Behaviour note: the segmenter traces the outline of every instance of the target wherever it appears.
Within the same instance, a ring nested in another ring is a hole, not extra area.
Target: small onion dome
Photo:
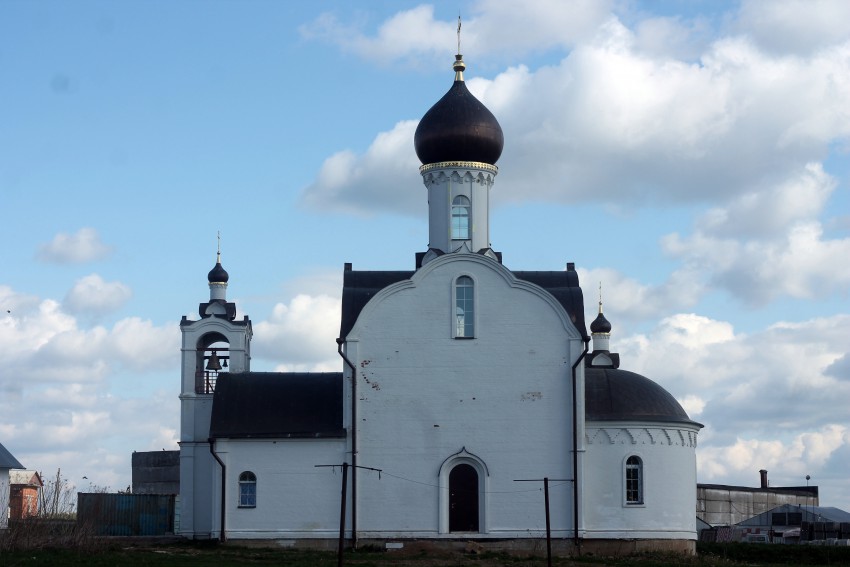
[[[227,283],[229,279],[229,275],[227,271],[221,266],[220,255],[217,259],[216,265],[214,267],[208,274],[208,282],[212,284],[213,283]]]
[[[414,140],[415,150],[420,161],[425,164],[454,161],[480,162],[495,165],[503,150],[504,138],[502,130],[494,115],[478,100],[468,90],[463,79],[464,62],[461,55],[457,55],[454,67],[456,74],[454,83],[447,93],[435,104],[427,112],[420,121],[415,133]]]
[[[590,327],[591,333],[610,333],[612,328],[611,324],[604,316],[601,311],[596,318],[591,324]]]

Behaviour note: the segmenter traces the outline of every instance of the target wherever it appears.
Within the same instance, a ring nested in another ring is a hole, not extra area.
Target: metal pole
[[[549,478],[544,476],[545,513],[546,521],[547,556],[547,566],[552,567],[551,538],[550,516],[549,495]]]
[[[547,555],[547,563],[548,567],[552,566],[551,541],[550,505],[549,498],[549,481],[553,480],[565,482],[575,482],[571,479],[551,479],[547,476],[542,479],[514,479],[514,482],[538,482],[543,481],[544,485],[545,515],[546,527]]]
[[[345,461],[342,465],[343,472],[342,477],[341,502],[340,522],[338,548],[338,567],[343,567],[344,563],[344,536],[345,524],[346,502],[347,476],[349,464]]]

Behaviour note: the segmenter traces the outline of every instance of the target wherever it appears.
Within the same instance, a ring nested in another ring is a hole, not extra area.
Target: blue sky
[[[253,370],[340,370],[335,348],[343,262],[353,262],[355,269],[413,269],[414,254],[427,248],[426,202],[411,138],[417,121],[451,85],[457,11],[464,17],[462,41],[469,87],[498,117],[507,138],[493,194],[490,237],[509,268],[552,270],[576,262],[592,315],[600,280],[622,365],[664,384],[704,428],[698,451],[699,482],[756,485],[762,467],[775,485],[801,485],[807,473],[821,488],[822,503],[850,509],[850,354],[850,261],[850,105],[850,7],[844,2],[595,2],[533,1],[518,11],[514,3],[485,0],[421,4],[413,2],[22,2],[0,1],[0,312],[0,439],[28,468],[62,471],[83,490],[90,484],[122,488],[130,483],[130,451],[175,448],[179,424],[179,319],[208,297],[205,275],[214,263],[217,231],[221,231],[223,262],[231,277],[228,297],[255,322]]]

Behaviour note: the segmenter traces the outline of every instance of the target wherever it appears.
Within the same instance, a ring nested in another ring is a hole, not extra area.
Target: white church
[[[491,247],[488,207],[503,143],[502,130],[493,114],[467,90],[463,76],[465,64],[458,54],[452,88],[421,118],[414,141],[429,206],[429,241],[427,251],[415,254],[415,270],[357,271],[345,264],[339,348],[341,373],[279,373],[250,371],[252,326],[247,316],[237,321],[235,305],[226,300],[228,277],[219,257],[208,278],[211,297],[199,307],[199,320],[183,318],[180,457],[180,534],[190,539],[276,539],[307,546],[335,540],[340,530],[341,500],[345,494],[344,535],[351,542],[378,544],[419,540],[532,543],[545,537],[544,480],[548,487],[552,536],[565,545],[603,550],[608,546],[693,552],[696,538],[696,443],[700,428],[665,389],[645,377],[620,369],[619,355],[609,351],[610,324],[601,313],[586,329],[583,294],[573,263],[557,271],[511,271]]]

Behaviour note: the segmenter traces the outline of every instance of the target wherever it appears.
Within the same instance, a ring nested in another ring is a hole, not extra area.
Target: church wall
[[[586,538],[696,539],[696,523],[695,519],[696,487],[695,453],[697,429],[678,424],[590,422],[586,423],[585,488],[588,497],[585,503]],[[643,465],[643,505],[625,504],[625,461],[631,455],[639,456]]]
[[[180,485],[181,489],[180,510],[180,533],[186,537],[204,539],[210,537],[213,526],[212,510],[213,478],[213,462],[208,443],[195,443],[187,441],[181,441],[180,448]]]
[[[297,538],[333,538],[338,537],[342,473],[340,468],[316,468],[316,465],[338,465],[351,458],[346,453],[345,439],[283,439],[237,440],[218,439],[216,443],[216,453],[226,466],[226,534],[228,539]],[[239,475],[248,470],[256,475],[256,507],[240,507]],[[216,463],[215,531],[220,532],[220,466]]]
[[[349,356],[358,367],[358,464],[383,469],[382,477],[363,471],[359,472],[358,527],[361,537],[415,537],[448,533],[445,479],[439,477],[443,462],[464,449],[474,456],[457,458],[476,461],[481,471],[479,533],[493,537],[539,537],[545,529],[542,483],[513,482],[522,479],[572,479],[571,365],[581,352],[580,336],[561,308],[547,293],[524,282],[511,286],[512,277],[498,262],[476,255],[449,255],[432,261],[413,276],[413,283],[402,283],[376,296],[364,310],[349,337]],[[453,338],[454,279],[466,274],[475,280],[475,339]],[[552,482],[551,511],[553,533],[563,536],[572,534],[572,485],[567,481]]]

